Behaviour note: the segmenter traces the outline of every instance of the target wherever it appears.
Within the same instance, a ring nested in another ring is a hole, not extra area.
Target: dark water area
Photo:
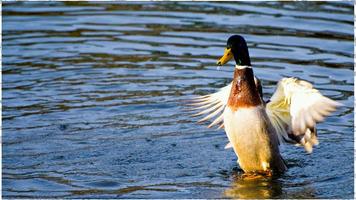
[[[337,1],[333,2],[104,2],[3,2],[2,13],[3,45],[2,76],[3,80],[2,91],[2,194],[4,198],[254,198],[354,198],[354,153],[353,112],[354,108],[353,35],[353,2]],[[184,100],[197,96],[211,93],[228,84],[232,80],[233,62],[217,71],[216,61],[222,55],[226,40],[231,34],[242,34],[247,40],[255,74],[262,80],[266,98],[270,97],[278,81],[283,77],[295,76],[309,81],[325,95],[345,105],[318,126],[319,144],[311,155],[306,154],[303,148],[288,146],[282,147],[282,154],[290,168],[286,173],[272,179],[243,180],[233,151],[223,149],[228,140],[223,130],[207,129],[205,124],[200,124],[185,111]]]

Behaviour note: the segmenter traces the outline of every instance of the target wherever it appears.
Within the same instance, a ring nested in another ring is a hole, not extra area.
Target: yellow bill
[[[231,48],[225,48],[224,55],[217,61],[217,65],[221,66],[225,64],[230,60],[232,59],[233,55],[231,51]]]

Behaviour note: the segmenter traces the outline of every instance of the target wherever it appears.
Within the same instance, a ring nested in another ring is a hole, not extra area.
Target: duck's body
[[[282,173],[286,168],[279,153],[278,144],[278,139],[274,129],[266,113],[264,104],[259,94],[256,86],[252,68],[245,67],[241,69],[235,68],[233,81],[227,105],[224,111],[224,125],[227,136],[237,156],[240,167],[246,172],[257,171],[266,171],[270,169],[274,169]]]
[[[241,168],[246,172],[284,172],[287,168],[279,152],[279,144],[283,142],[287,142],[304,146],[307,152],[311,153],[313,145],[318,144],[315,127],[316,123],[322,121],[324,117],[330,114],[339,104],[321,95],[310,83],[293,78],[285,78],[279,81],[276,91],[273,95],[268,103],[264,102],[262,96],[262,87],[253,73],[246,43],[241,36],[236,35],[229,38],[224,56],[218,62],[219,65],[223,65],[233,57],[237,64],[234,71],[234,77],[232,83],[215,93],[198,98],[198,102],[192,105],[199,105],[198,109],[205,109],[196,115],[211,113],[200,121],[204,121],[218,115],[221,110],[221,115],[215,119],[209,127],[217,124],[223,122],[220,127],[224,128],[230,143],[225,148],[232,147],[238,158],[238,162]]]
[[[278,141],[276,137],[275,132],[270,123],[263,106],[256,106],[258,107],[242,108],[236,111],[231,110],[229,107],[226,107],[224,113],[224,123],[227,136],[238,158],[238,162],[241,168],[246,172],[266,171],[269,170],[274,169],[282,173],[286,168],[281,158],[278,147]]]

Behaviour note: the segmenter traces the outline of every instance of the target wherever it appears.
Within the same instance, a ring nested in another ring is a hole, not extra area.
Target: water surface
[[[308,198],[353,198],[353,82],[353,2],[222,2],[107,2],[103,3],[85,2],[3,2],[3,115],[2,193],[4,198],[44,198],[50,197],[73,198]],[[233,67],[232,62],[220,70],[216,69],[216,60],[222,55],[226,40],[231,34],[241,34],[247,39],[255,74],[263,81],[266,98],[270,97],[278,80],[286,76],[293,76],[308,80],[325,95],[346,105],[318,126],[320,143],[311,155],[306,154],[302,148],[290,147],[283,148],[282,152],[290,169],[283,175],[272,179],[242,180],[233,150],[224,150],[227,139],[223,130],[207,129],[205,124],[198,124],[184,109],[183,100],[213,92],[231,82]]]

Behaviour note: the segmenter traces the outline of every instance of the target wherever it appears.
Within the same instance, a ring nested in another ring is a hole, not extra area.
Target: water
[[[222,2],[108,2],[104,3],[84,2],[3,2],[3,126],[2,195],[6,198],[45,198],[49,197],[90,198],[262,198],[353,198],[353,98],[353,2]],[[293,76],[308,80],[325,95],[345,105],[319,126],[320,144],[311,155],[305,154],[302,148],[293,147],[283,148],[283,155],[290,169],[284,174],[273,179],[242,180],[233,150],[224,150],[227,139],[223,130],[207,129],[205,124],[201,125],[184,110],[183,100],[213,92],[231,82],[233,67],[232,62],[218,70],[215,62],[222,54],[227,37],[236,33],[244,36],[247,40],[255,73],[262,81],[266,98],[271,96],[277,81],[284,76]]]

